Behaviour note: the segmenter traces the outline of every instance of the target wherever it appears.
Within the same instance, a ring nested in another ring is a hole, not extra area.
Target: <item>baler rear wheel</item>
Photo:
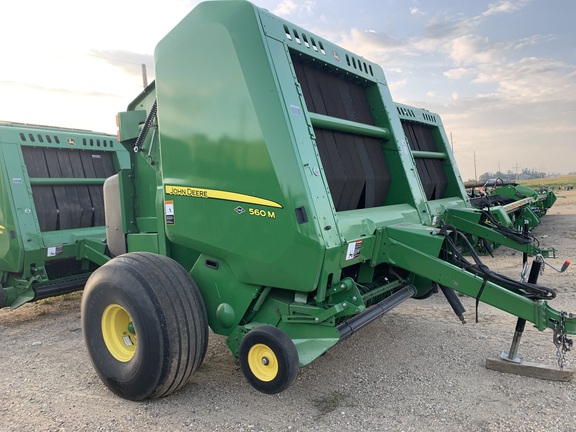
[[[249,383],[256,389],[264,393],[273,394],[278,393],[286,389],[294,382],[299,370],[299,359],[297,350],[293,342],[285,333],[273,326],[262,326],[250,331],[242,340],[239,347],[239,359],[242,372]]]
[[[140,400],[168,395],[185,385],[194,371],[200,366],[206,353],[208,338],[207,316],[202,298],[196,285],[186,270],[171,258],[149,253],[129,253],[116,257],[95,271],[87,281],[82,300],[82,325],[87,349],[97,373],[107,387],[117,395],[130,400]]]

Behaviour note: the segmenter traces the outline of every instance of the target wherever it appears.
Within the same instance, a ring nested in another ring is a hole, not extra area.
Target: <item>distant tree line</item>
[[[535,170],[535,169],[524,168],[520,173],[516,173],[509,170],[506,172],[496,171],[498,172],[488,172],[484,173],[479,176],[479,181],[486,181],[491,179],[495,179],[499,178],[505,181],[525,180],[529,179],[544,178],[549,176],[547,173]],[[553,173],[555,174],[550,174],[550,176],[555,176],[559,174]]]

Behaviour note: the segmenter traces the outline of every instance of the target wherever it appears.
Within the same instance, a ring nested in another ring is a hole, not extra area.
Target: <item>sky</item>
[[[254,0],[255,4],[382,66],[394,100],[438,113],[451,140],[462,177],[467,180],[486,172],[534,170],[549,173],[576,173],[576,89],[576,3],[572,0],[428,0]],[[199,2],[190,0],[101,0],[97,2],[83,2],[76,0],[13,0],[4,2],[0,16],[0,43],[3,50],[0,65],[0,120],[93,130],[116,134],[115,114],[122,110],[141,92],[143,84],[141,63],[145,63],[149,82],[154,78],[154,49],[158,41]]]

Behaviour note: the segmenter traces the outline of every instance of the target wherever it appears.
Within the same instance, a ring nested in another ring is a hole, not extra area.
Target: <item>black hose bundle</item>
[[[504,205],[509,204],[515,201],[514,199],[507,197],[499,195],[486,195],[488,196],[473,197],[470,201],[473,206],[480,209],[485,208],[489,208],[495,206],[500,206]]]
[[[529,232],[525,233],[503,225],[488,211],[482,210],[482,216],[480,220],[480,224],[490,228],[506,237],[511,239],[520,244],[527,244],[536,243],[536,245],[539,245],[539,241]]]
[[[506,276],[497,273],[491,270],[483,263],[465,235],[458,231],[454,226],[442,223],[440,230],[440,234],[446,238],[446,252],[450,253],[454,263],[461,268],[474,274],[482,278],[485,282],[490,281],[527,298],[535,300],[553,300],[556,296],[556,292],[552,289],[532,283],[517,281]],[[463,242],[474,261],[474,264],[467,260],[457,246],[458,239]]]

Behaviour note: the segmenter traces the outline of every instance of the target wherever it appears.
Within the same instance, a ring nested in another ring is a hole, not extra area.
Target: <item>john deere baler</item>
[[[129,168],[128,154],[114,136],[79,130],[0,122],[0,308],[6,306],[17,307],[24,303],[81,289],[97,264],[103,264],[101,257],[106,248],[104,208],[102,186],[106,178],[114,174],[121,168]]]
[[[225,337],[247,380],[258,390],[276,394],[292,384],[300,368],[409,297],[423,298],[441,288],[459,316],[464,311],[453,289],[502,309],[533,323],[538,329],[555,328],[566,347],[566,335],[576,333],[576,318],[547,306],[555,292],[537,284],[537,272],[523,283],[494,274],[480,261],[477,251],[497,242],[541,258],[544,252],[532,243],[529,231],[518,232],[505,223],[507,216],[471,208],[444,134],[434,113],[394,104],[381,67],[245,1],[215,1],[200,4],[159,43],[155,51],[156,79],[118,118],[121,143],[131,152],[131,164],[105,182],[106,208],[109,256],[117,256],[92,273],[83,295],[82,324],[89,354],[102,381],[117,395],[135,400],[163,396],[183,387],[204,359],[209,328]]]

